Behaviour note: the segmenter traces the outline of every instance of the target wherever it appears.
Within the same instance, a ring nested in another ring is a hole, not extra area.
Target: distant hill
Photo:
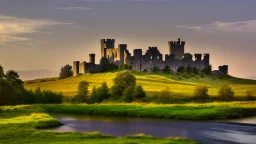
[[[59,73],[58,71],[44,70],[28,70],[26,71],[17,71],[20,76],[21,79],[24,80],[28,80],[37,79],[51,77],[56,77],[60,74]]]
[[[232,87],[235,91],[236,96],[244,96],[247,89],[256,89],[256,80],[243,79],[232,77],[219,78],[215,77],[208,77],[202,78],[198,76],[192,78],[188,78],[177,76],[168,75],[160,74],[153,74],[147,73],[133,72],[133,73],[137,80],[137,84],[142,85],[147,94],[152,95],[156,95],[168,86],[172,92],[173,96],[189,96],[189,97],[193,96],[195,87],[197,85],[203,83],[207,84],[209,89],[209,94],[212,96],[217,96],[219,87],[224,84],[227,83],[232,85]],[[113,84],[113,80],[118,72],[109,72],[107,73],[87,74],[73,77],[61,80],[57,78],[52,78],[32,80],[25,82],[25,88],[34,90],[38,87],[45,90],[51,90],[55,92],[62,92],[66,96],[70,96],[75,95],[77,91],[77,87],[80,81],[85,81],[89,82],[89,90],[92,90],[93,86],[99,87],[103,82],[107,82],[107,83],[110,88]]]
[[[246,77],[246,79],[249,79],[256,80],[256,76],[249,76],[251,77]]]

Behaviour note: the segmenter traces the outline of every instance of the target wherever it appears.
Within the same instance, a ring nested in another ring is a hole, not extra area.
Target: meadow
[[[0,107],[1,111],[0,112],[0,144],[17,144],[24,143],[31,144],[29,143],[38,144],[44,143],[55,144],[61,144],[89,143],[87,144],[101,143],[104,141],[105,144],[112,143],[123,144],[134,143],[132,144],[142,143],[157,144],[155,143],[184,144],[196,144],[186,139],[178,138],[165,138],[159,139],[161,138],[153,137],[148,135],[140,134],[132,136],[119,137],[109,136],[103,135],[98,132],[82,133],[73,133],[69,132],[63,133],[52,132],[52,131],[39,130],[39,128],[47,128],[56,126],[60,126],[62,124],[58,120],[50,116],[44,108],[38,105],[23,105],[19,106],[4,106]]]
[[[185,78],[180,76],[160,74],[153,74],[138,72],[133,72],[133,75],[137,78],[137,83],[143,87],[146,92],[148,96],[156,95],[164,89],[164,88],[169,87],[173,95],[181,97],[192,97],[194,93],[195,86],[199,84],[203,83],[207,85],[209,90],[209,95],[214,98],[218,95],[218,91],[219,87],[223,84],[230,84],[235,93],[235,97],[242,99],[246,94],[246,90],[256,90],[256,81],[252,80],[242,79],[229,76],[225,77],[206,76],[203,78],[199,76],[194,77],[190,78]],[[99,87],[103,82],[107,82],[107,83],[110,88],[113,84],[113,80],[117,73],[118,72],[109,72],[107,73],[89,74],[77,76],[61,80],[57,78],[53,78],[41,79],[26,81],[24,87],[29,90],[31,89],[34,90],[38,87],[44,90],[51,90],[54,92],[62,92],[66,96],[72,96],[76,94],[77,90],[78,83],[81,81],[87,81],[90,85],[89,89],[91,90],[94,86]]]

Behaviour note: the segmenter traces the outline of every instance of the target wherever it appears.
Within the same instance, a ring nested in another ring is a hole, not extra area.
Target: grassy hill
[[[185,78],[180,76],[176,76],[161,74],[151,74],[147,73],[133,72],[137,80],[137,84],[142,85],[147,94],[151,96],[158,93],[164,89],[164,88],[169,87],[173,93],[177,96],[186,96],[190,97],[193,96],[195,86],[201,83],[207,84],[209,88],[209,94],[214,97],[218,95],[218,89],[221,85],[226,83],[230,84],[235,92],[235,96],[240,97],[245,96],[245,92],[248,90],[256,90],[256,80],[250,80],[231,77],[217,78],[219,77],[207,77],[203,78],[199,76],[191,78]],[[109,86],[113,86],[113,80],[117,73],[118,72],[109,72],[107,73],[89,74],[77,76],[62,80],[58,80],[58,78],[52,78],[32,80],[25,82],[25,88],[30,90],[30,89],[34,90],[36,87],[40,87],[42,89],[47,90],[51,90],[55,92],[62,92],[66,96],[71,96],[76,94],[78,83],[81,81],[86,81],[90,83],[90,90],[95,86],[97,87],[101,85],[102,82],[106,81]]]

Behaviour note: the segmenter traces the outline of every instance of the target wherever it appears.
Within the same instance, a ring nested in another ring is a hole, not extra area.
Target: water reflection
[[[159,119],[136,118],[116,117],[85,116],[77,115],[52,115],[58,119],[65,125],[51,130],[59,132],[93,132],[98,131],[102,133],[102,134],[119,136],[132,135],[140,133],[148,134],[159,137],[182,137],[186,138],[203,143],[208,144],[256,144],[256,126],[250,125],[241,125],[226,123],[227,121],[222,122],[198,122],[178,121],[174,121]],[[255,123],[256,117],[253,118],[237,120],[232,120],[227,122],[231,122]]]

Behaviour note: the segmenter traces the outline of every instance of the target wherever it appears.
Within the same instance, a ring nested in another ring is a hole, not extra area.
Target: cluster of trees
[[[221,100],[227,101],[235,99],[234,98],[234,96],[235,94],[230,85],[226,84],[222,85],[219,89],[218,94],[218,98]],[[207,85],[203,84],[199,84],[201,85],[197,85],[194,92],[194,98],[196,99],[200,99],[205,100],[210,98],[208,93],[208,89]]]
[[[39,88],[35,91],[31,91],[25,90],[23,86],[23,82],[19,77],[18,73],[13,70],[8,70],[5,74],[4,69],[0,64],[0,105],[9,105],[24,104],[43,103],[61,103],[62,101],[63,95],[61,94],[54,93],[50,91],[41,91]]]
[[[123,72],[119,72],[113,81],[115,83],[114,84],[110,89],[105,81],[100,87],[96,88],[96,87],[93,88],[91,94],[88,89],[89,87],[89,83],[84,81],[80,82],[78,86],[78,90],[77,95],[73,98],[73,102],[84,103],[99,103],[105,100],[112,100],[126,102],[131,102],[135,100],[140,100],[146,97],[146,94],[141,85],[136,85],[136,78],[130,72],[124,71]]]

